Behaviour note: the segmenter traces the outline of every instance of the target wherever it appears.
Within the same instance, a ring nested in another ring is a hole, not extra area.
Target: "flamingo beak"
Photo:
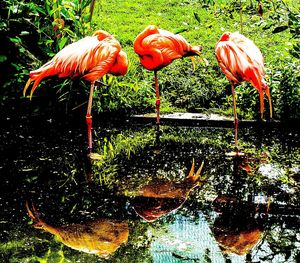
[[[25,98],[26,92],[29,86],[33,80],[32,78],[29,78],[23,90],[23,95]],[[32,96],[39,82],[36,82],[36,80],[32,88],[31,89],[29,97],[31,101],[32,97]]]
[[[26,92],[29,86],[32,81],[32,80],[33,79],[29,78],[23,90],[23,95],[25,98]]]
[[[191,58],[192,63],[193,67],[193,71],[195,71],[196,67],[195,62],[195,58],[191,56],[190,58]]]
[[[272,107],[272,103],[271,99],[270,90],[268,86],[265,87],[265,92],[268,98],[270,110],[270,118],[272,118],[273,114]]]

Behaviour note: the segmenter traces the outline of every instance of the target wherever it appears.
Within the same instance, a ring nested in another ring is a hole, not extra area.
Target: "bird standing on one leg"
[[[159,29],[154,25],[150,25],[145,28],[136,38],[134,42],[134,48],[135,52],[139,55],[141,64],[148,70],[153,70],[155,78],[156,100],[157,122],[157,127],[159,132],[160,118],[160,98],[157,71],[168,65],[175,59],[181,58],[189,56],[199,55],[202,48],[201,46],[192,46],[180,35],[172,33],[168,31]]]
[[[92,126],[92,118],[91,113],[93,93],[95,81],[109,73],[117,76],[120,75],[125,75],[128,69],[128,61],[126,53],[122,51],[120,43],[111,35],[107,32],[102,30],[98,30],[91,36],[86,37],[67,46],[57,53],[53,58],[38,69],[30,72],[29,78],[23,91],[24,97],[31,82],[34,82],[30,92],[30,100],[32,97],[33,93],[40,82],[44,78],[57,75],[59,77],[73,77],[80,76],[84,79],[91,82],[90,92],[89,97],[86,117],[86,121],[88,130],[88,144],[89,152],[91,155],[92,147],[92,136],[91,132]]]
[[[268,86],[264,78],[264,68],[263,57],[257,46],[249,39],[237,32],[231,33],[226,31],[221,37],[215,48],[216,57],[220,67],[230,82],[232,87],[233,104],[234,112],[235,140],[236,153],[238,153],[237,133],[238,127],[238,120],[236,110],[236,104],[234,90],[234,86],[239,84],[243,81],[248,81],[258,90],[260,101],[260,117],[263,118],[264,104],[264,91],[269,99],[270,113],[270,118],[272,118],[272,105],[269,87]]]

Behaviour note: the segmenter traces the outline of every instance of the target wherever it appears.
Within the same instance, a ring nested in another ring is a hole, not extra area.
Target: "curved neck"
[[[145,55],[149,55],[149,50],[148,50],[144,48],[142,43],[145,38],[150,35],[154,34],[158,34],[159,32],[159,30],[154,26],[148,26],[137,36],[133,44],[134,49],[137,54],[141,56]]]
[[[164,61],[162,53],[158,49],[154,48],[150,48],[149,50],[148,48],[148,53],[141,56],[140,54],[140,59],[141,63],[146,69],[151,70],[158,70],[165,66],[164,63]]]
[[[110,73],[117,76],[121,75],[125,75],[127,73],[128,67],[128,61],[127,56],[125,52],[121,50],[118,54],[116,58],[115,62],[110,69],[109,72]]]

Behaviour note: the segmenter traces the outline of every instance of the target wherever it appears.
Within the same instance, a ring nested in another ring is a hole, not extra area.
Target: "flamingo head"
[[[121,50],[118,54],[116,58],[116,60],[113,66],[110,68],[109,73],[114,74],[112,75],[119,76],[124,75],[127,73],[128,69],[128,61],[127,54],[123,51]]]
[[[105,39],[107,37],[111,35],[107,32],[103,30],[98,30],[94,32],[93,36],[97,36],[98,40],[101,41]]]
[[[183,56],[185,57],[198,55],[199,56],[201,55],[202,47],[203,46],[199,45],[197,46],[193,46],[190,51],[189,51]]]
[[[221,37],[219,41],[228,41],[230,37],[231,33],[230,32],[227,32],[223,33],[223,35]]]

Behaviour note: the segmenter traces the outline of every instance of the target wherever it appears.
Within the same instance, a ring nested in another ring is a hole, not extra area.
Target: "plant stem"
[[[243,14],[242,9],[242,0],[240,0],[240,32],[242,35],[243,29],[243,25],[242,12]]]

